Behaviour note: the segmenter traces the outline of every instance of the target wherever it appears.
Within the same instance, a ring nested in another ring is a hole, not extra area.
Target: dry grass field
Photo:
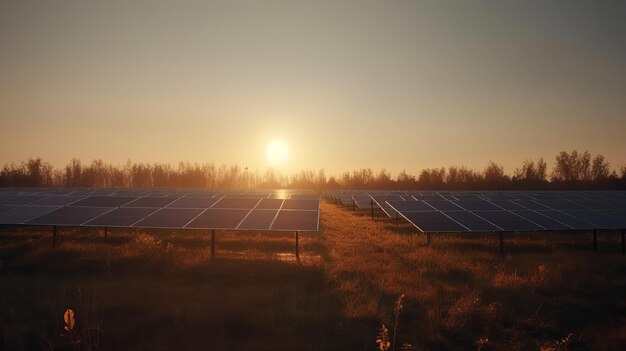
[[[620,254],[617,234],[599,233],[599,251],[594,253],[589,233],[522,234],[506,236],[506,256],[500,257],[495,235],[434,235],[432,245],[425,246],[425,238],[405,223],[396,228],[394,222],[358,214],[323,202],[319,233],[300,234],[301,262],[293,260],[293,233],[217,232],[217,258],[210,260],[210,237],[206,232],[110,230],[106,244],[98,230],[62,229],[57,250],[51,248],[50,233],[41,228],[3,228],[0,232],[0,350],[373,350],[382,324],[396,331],[396,351],[406,342],[419,350],[626,350],[626,258]],[[66,331],[63,316],[68,307],[75,312],[75,328]],[[402,294],[402,308],[396,316],[393,305]]]

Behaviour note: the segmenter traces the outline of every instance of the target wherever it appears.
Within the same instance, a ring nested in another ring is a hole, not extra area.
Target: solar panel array
[[[479,192],[474,191],[460,192],[403,192],[371,193],[362,191],[352,195],[361,197],[366,193],[390,217],[399,214],[422,232],[485,232],[508,231],[553,231],[598,229],[603,230],[626,229],[626,192],[622,191],[501,191]],[[342,191],[341,196],[345,197],[349,196]],[[331,199],[339,195],[332,193]]]
[[[204,229],[221,229],[283,231],[317,231],[319,227],[319,195],[304,191],[247,192],[212,192],[200,190],[132,189],[0,189],[0,224],[21,225],[50,225],[141,228]]]

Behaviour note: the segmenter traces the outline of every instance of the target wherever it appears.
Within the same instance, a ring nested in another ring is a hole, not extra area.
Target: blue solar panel
[[[440,212],[434,211],[429,212],[424,211],[420,212],[401,212],[402,216],[405,218],[421,231],[426,232],[458,232],[469,231],[469,229],[464,227],[455,221]]]
[[[472,231],[497,231],[502,229],[484,219],[479,217],[471,212],[465,211],[444,211],[443,213],[461,224],[465,227]]]
[[[542,227],[516,215],[510,212],[506,211],[475,211],[474,213],[479,216],[485,219],[501,228],[506,231],[533,231],[546,229]]]

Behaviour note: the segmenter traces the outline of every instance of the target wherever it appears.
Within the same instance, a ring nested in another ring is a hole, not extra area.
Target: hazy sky
[[[76,156],[86,162],[99,158],[111,163],[196,161],[235,164],[261,170],[267,168],[266,147],[273,140],[283,140],[290,156],[282,171],[290,172],[303,168],[325,168],[330,174],[361,167],[413,172],[426,167],[461,165],[482,169],[490,159],[502,164],[509,174],[526,159],[544,157],[551,162],[558,151],[577,149],[605,155],[614,167],[626,165],[626,2],[622,1],[254,1],[10,1],[0,0],[0,164],[22,161],[36,155],[60,167]]]

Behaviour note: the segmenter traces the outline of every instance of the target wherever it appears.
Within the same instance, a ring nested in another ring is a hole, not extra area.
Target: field
[[[590,233],[517,234],[505,236],[506,255],[499,256],[497,237],[491,235],[435,235],[430,246],[425,245],[425,238],[405,223],[396,228],[395,223],[381,217],[371,218],[322,202],[320,233],[300,234],[300,263],[293,258],[293,233],[218,232],[216,258],[210,260],[210,237],[206,232],[110,230],[106,244],[101,231],[82,229],[62,229],[57,248],[52,251],[50,233],[43,228],[3,228],[0,232],[0,350],[371,350],[380,348],[376,341],[383,323],[388,328],[391,341],[395,327],[396,351],[406,343],[419,350],[626,350],[626,259],[619,253],[619,239],[616,233],[598,233],[599,252],[593,252]],[[75,313],[75,328],[65,331],[64,312],[70,307]]]

